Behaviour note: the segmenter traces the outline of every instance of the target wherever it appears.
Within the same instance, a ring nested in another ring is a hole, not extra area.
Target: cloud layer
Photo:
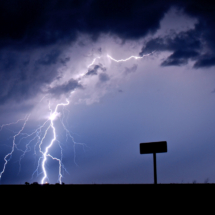
[[[19,0],[0,1],[0,23],[1,27],[0,32],[0,78],[1,82],[0,91],[0,105],[11,99],[18,101],[23,98],[27,99],[40,92],[45,92],[41,89],[48,87],[49,93],[59,95],[69,89],[74,89],[79,86],[73,79],[53,88],[49,86],[52,82],[61,78],[58,68],[67,65],[71,60],[69,56],[63,56],[63,48],[75,42],[79,38],[80,34],[88,35],[91,41],[97,41],[100,36],[104,34],[108,34],[119,38],[123,41],[130,40],[135,40],[149,35],[148,39],[143,46],[139,56],[154,51],[168,51],[172,53],[161,63],[161,66],[179,66],[187,64],[190,60],[194,62],[194,68],[207,68],[215,65],[215,44],[214,40],[215,36],[215,13],[214,15],[215,4],[202,1],[187,1],[179,0],[174,2],[170,1],[153,0],[147,3],[139,0],[108,0],[63,1],[58,0],[54,1],[48,0],[29,1]],[[153,37],[153,35],[160,27],[160,23],[164,16],[173,6],[188,16],[196,18],[197,22],[193,28],[179,33],[174,32],[164,36]],[[100,82],[106,82],[111,78],[105,73],[105,69],[101,64],[97,64],[87,70],[86,76],[99,75]],[[130,69],[126,68],[125,73],[132,72],[136,70],[135,66]],[[79,41],[79,45],[85,46],[84,41]]]

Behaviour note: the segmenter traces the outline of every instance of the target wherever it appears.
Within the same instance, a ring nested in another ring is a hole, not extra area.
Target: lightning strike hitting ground
[[[61,185],[61,177],[62,179],[61,170],[61,160],[56,158],[54,158],[49,154],[48,153],[49,148],[51,148],[51,147],[56,140],[56,129],[55,129],[53,121],[55,120],[58,114],[58,112],[57,111],[59,106],[65,106],[69,105],[69,101],[67,99],[67,103],[63,103],[57,104],[53,113],[51,110],[51,115],[49,119],[50,121],[50,125],[46,131],[46,133],[51,128],[52,128],[53,134],[53,138],[50,143],[45,149],[45,151],[44,153],[41,149],[42,140],[41,142],[39,146],[40,146],[40,151],[43,155],[42,167],[44,175],[44,176],[41,181],[41,184],[44,184],[44,181],[47,177],[47,173],[45,167],[45,163],[47,159],[47,156],[51,157],[53,159],[58,160],[59,164],[59,182]]]
[[[46,164],[48,156],[52,159],[57,161],[59,166],[58,173],[58,180],[61,185],[62,181],[62,168],[66,170],[62,163],[63,154],[62,149],[60,142],[57,138],[56,129],[54,121],[56,121],[59,117],[63,128],[66,132],[66,138],[70,137],[73,143],[74,149],[74,163],[75,161],[75,145],[78,144],[84,145],[83,143],[79,143],[75,142],[74,138],[66,127],[61,118],[61,113],[59,107],[64,107],[69,105],[70,103],[68,99],[66,99],[66,103],[60,103],[56,105],[54,111],[51,108],[49,102],[49,107],[50,115],[48,119],[39,127],[30,134],[22,133],[29,119],[30,115],[26,116],[24,119],[20,119],[15,122],[4,124],[0,127],[1,132],[4,127],[16,124],[21,121],[25,121],[24,122],[20,130],[13,136],[13,140],[11,150],[4,158],[4,162],[3,169],[0,173],[0,181],[2,176],[5,171],[6,166],[11,158],[15,148],[22,153],[19,160],[19,173],[21,169],[21,161],[24,157],[26,153],[30,151],[30,145],[34,143],[34,155],[37,155],[36,148],[39,147],[39,152],[42,156],[39,157],[37,167],[33,173],[32,178],[36,172],[38,177],[41,173],[43,176],[40,183],[43,184],[49,182],[48,174],[46,168]],[[133,59],[137,60],[150,55],[154,52],[141,56],[131,56],[125,59],[117,60],[107,54],[106,57],[118,63],[127,61]],[[55,143],[58,143],[61,151],[61,158],[58,158],[51,155],[49,151]],[[52,138],[49,142],[48,147],[47,145],[43,151],[42,148],[48,133],[50,129],[52,132]],[[21,143],[21,140],[31,138],[25,146],[25,150],[23,150],[18,147]],[[93,59],[92,63],[87,66],[87,69],[94,65],[97,59],[99,59],[102,57],[97,57]],[[25,137],[20,138],[19,142],[16,145],[16,139],[19,135],[23,135]],[[79,78],[79,82],[84,78],[87,73],[83,73]],[[41,164],[42,172],[39,173],[39,168]],[[45,95],[40,102],[44,99]],[[74,91],[70,92],[74,94]],[[36,141],[36,143],[33,142]]]
[[[11,158],[15,148],[19,151],[23,152],[22,153],[19,160],[19,166],[20,164],[19,173],[21,169],[21,161],[24,157],[26,153],[30,151],[30,144],[34,142],[34,140],[37,140],[34,146],[34,153],[36,156],[36,150],[37,144],[39,148],[39,152],[43,155],[39,158],[37,167],[35,171],[33,172],[32,177],[33,179],[33,175],[37,172],[38,174],[38,169],[41,163],[42,172],[37,175],[43,174],[43,177],[40,184],[44,184],[45,180],[49,182],[48,176],[45,165],[48,157],[49,157],[58,162],[59,168],[58,180],[61,185],[62,181],[62,168],[66,170],[63,165],[62,162],[62,149],[59,142],[56,137],[56,129],[54,125],[54,121],[59,117],[60,117],[60,113],[58,110],[60,106],[66,107],[65,106],[69,105],[69,100],[66,100],[66,103],[60,103],[56,105],[54,111],[50,108],[50,103],[49,105],[50,115],[48,119],[38,128],[33,132],[30,134],[22,133],[29,118],[29,116],[28,115],[25,119],[20,119],[13,123],[5,124],[1,126],[1,129],[5,127],[5,126],[9,126],[15,124],[16,124],[21,121],[24,120],[24,123],[22,127],[13,137],[13,144],[10,153],[7,154],[4,158],[5,163],[4,164],[2,172],[0,174],[0,180],[8,162]],[[60,159],[53,156],[49,153],[49,149],[52,147],[55,142],[58,142],[59,146],[61,150],[61,157]],[[46,146],[44,150],[42,150],[42,146],[49,130],[51,130],[52,131],[53,137],[50,141],[50,142],[48,146]],[[66,133],[72,140],[74,144],[74,150],[75,148],[75,144],[79,144],[84,145],[81,143],[77,143],[72,136],[66,127],[62,120],[61,121],[61,122]],[[27,139],[27,138],[31,138],[29,142],[25,145],[25,150],[23,150],[18,147],[22,140]],[[17,144],[16,143],[16,139],[19,135],[23,135],[25,136],[21,138]],[[44,130],[45,129],[43,136],[42,134],[42,130]],[[74,152],[74,161],[75,159],[75,150]]]

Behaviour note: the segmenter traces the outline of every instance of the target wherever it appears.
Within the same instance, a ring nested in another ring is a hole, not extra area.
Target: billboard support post
[[[157,176],[156,159],[156,153],[160,153],[167,152],[167,142],[165,141],[162,141],[158,142],[154,142],[144,143],[140,143],[140,154],[146,154],[153,153],[153,158],[154,174],[154,184],[157,184]]]

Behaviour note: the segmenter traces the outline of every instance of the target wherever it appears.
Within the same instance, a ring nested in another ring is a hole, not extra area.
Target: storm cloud
[[[135,64],[130,68],[128,68],[126,67],[124,72],[125,74],[126,75],[130,73],[132,73],[136,71],[138,67],[138,66],[139,65]]]
[[[59,97],[60,95],[69,93],[73,91],[74,89],[79,88],[83,88],[81,84],[77,83],[79,82],[73,79],[70,79],[69,81],[61,85],[58,85],[54,87],[48,89],[48,93],[54,94],[54,96]]]
[[[208,68],[215,65],[215,44],[214,40],[215,36],[215,4],[201,1],[187,1],[179,0],[174,2],[155,0],[146,3],[139,0],[127,0],[123,1],[105,0],[86,0],[82,1],[74,0],[69,1],[51,0],[44,1],[40,0],[36,1],[12,0],[0,2],[0,72],[1,70],[0,103],[2,104],[11,99],[19,101],[25,99],[42,92],[42,88],[47,86],[55,80],[62,78],[57,69],[59,65],[67,67],[67,65],[72,59],[68,56],[61,57],[63,54],[62,49],[78,40],[80,34],[87,35],[93,43],[97,41],[102,35],[106,34],[119,37],[123,41],[130,40],[134,40],[148,36],[150,37],[144,44],[139,54],[140,56],[155,51],[161,52],[166,51],[172,52],[168,57],[161,62],[161,66],[181,66],[187,64],[190,60],[194,61],[193,68]],[[177,33],[172,30],[172,33],[164,36],[152,37],[160,27],[160,22],[168,11],[173,7],[190,17],[196,18],[197,22],[192,30],[191,29]],[[100,63],[89,68],[85,76],[98,75],[101,82],[109,80],[109,76],[98,72],[106,70]],[[55,93],[60,95],[67,87],[63,85],[64,89],[59,88],[59,93],[54,89],[50,88],[50,93]],[[125,74],[136,70],[134,66],[133,68],[125,68]]]
[[[47,50],[40,53],[26,52],[21,52],[9,50],[4,50],[0,52],[0,79],[1,83],[0,88],[0,104],[4,104],[6,102],[10,100],[17,101],[22,101],[30,98],[35,96],[39,93],[42,93],[42,88],[45,87],[51,83],[57,78],[59,74],[57,68],[63,64],[62,61],[64,58],[59,56],[62,54],[59,50]]]
[[[163,66],[172,66],[170,65],[179,66],[187,63],[189,59],[194,60],[194,68],[206,67],[210,67],[215,65],[215,60],[214,56],[215,52],[215,43],[213,38],[215,37],[215,12],[215,4],[207,2],[199,1],[188,1],[190,2],[177,1],[181,3],[177,5],[178,9],[182,9],[184,13],[191,17],[197,18],[198,22],[195,24],[194,29],[178,33],[173,33],[170,35],[163,37],[152,38],[143,45],[142,51],[139,53],[141,57],[144,53],[148,53],[150,51],[172,51],[173,53],[165,60],[160,64]]]
[[[99,79],[101,82],[105,82],[109,80],[110,79],[108,75],[106,73],[102,73],[100,74],[99,75]]]
[[[169,50],[176,52],[163,62],[161,66],[178,65],[185,64],[188,59],[195,57],[195,68],[213,66],[215,62],[213,57],[215,49],[215,44],[214,40],[215,34],[215,13],[214,15],[215,4],[210,2],[205,2],[201,0],[197,1],[192,0],[190,1],[179,0],[174,2],[168,1],[153,0],[147,3],[139,0],[116,0],[88,0],[80,1],[76,0],[66,1],[62,1],[58,0],[54,1],[49,0],[45,1],[41,0],[36,1],[12,0],[0,2],[0,48],[9,47],[13,49],[25,49],[41,47],[46,47],[55,44],[67,44],[73,41],[76,41],[80,33],[89,35],[92,40],[96,40],[102,34],[108,34],[115,35],[124,40],[134,40],[154,33],[160,28],[160,22],[169,9],[173,7],[180,9],[186,14],[191,17],[197,18],[198,22],[192,30],[175,35],[174,39],[166,38],[154,38],[145,44],[140,54],[156,50],[160,51]],[[200,49],[203,46],[207,48],[207,53],[202,53]],[[43,59],[40,63],[48,63],[47,59]]]
[[[96,39],[102,33],[108,33],[115,34],[125,39],[134,39],[142,37],[149,33],[155,32],[159,27],[159,22],[171,5],[170,1],[166,1],[164,2],[156,0],[151,1],[148,3],[137,0],[137,1],[128,0],[124,1],[120,0],[116,1],[112,0],[89,0],[81,1],[77,0],[65,1],[56,0],[56,1],[49,0],[45,1],[41,0],[36,1],[11,0],[7,1],[1,1],[0,6],[1,21],[0,22],[1,27],[0,32],[0,47],[10,47],[12,46],[20,49],[31,47],[45,46],[57,43],[67,43],[76,40],[78,33],[85,33],[91,35],[92,39]]]
[[[105,71],[106,71],[106,68],[102,66],[104,65],[100,64],[98,65],[94,65],[93,67],[89,68],[87,74],[86,72],[86,76],[91,75],[97,75],[98,74],[98,70]]]

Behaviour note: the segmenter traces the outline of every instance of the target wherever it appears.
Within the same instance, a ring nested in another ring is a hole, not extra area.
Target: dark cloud
[[[79,82],[73,79],[70,79],[69,81],[61,85],[56,86],[52,88],[49,88],[48,92],[52,94],[54,94],[54,96],[58,97],[63,94],[66,94],[71,92],[75,89],[78,88],[82,88],[82,85],[78,83]]]
[[[154,51],[170,51],[174,52],[160,65],[165,66],[173,66],[171,65],[179,66],[187,63],[189,59],[196,60],[200,56],[200,52],[202,48],[202,44],[201,43],[199,34],[196,33],[195,30],[190,30],[186,32],[181,32],[177,34],[170,35],[163,38],[159,37],[151,40],[147,42],[140,53],[140,57],[146,53]]]
[[[51,52],[47,53],[46,54],[41,56],[37,61],[36,64],[44,65],[48,66],[52,64],[56,64],[58,59],[60,55],[60,51],[58,50],[52,50]]]
[[[192,1],[191,0],[189,4],[184,4],[183,7],[185,13],[189,15],[198,19],[198,24],[196,24],[195,28],[195,32],[201,35],[201,39],[205,42],[205,46],[209,49],[208,51],[213,53],[214,55],[215,45],[215,40],[214,42],[215,34],[215,12],[214,14],[215,8],[215,2],[212,2],[200,0],[198,1]]]
[[[39,0],[35,1],[17,0],[4,0],[0,2],[0,47],[9,47],[23,49],[32,47],[45,46],[58,43],[67,43],[76,40],[79,33],[85,33],[91,36],[92,39],[96,39],[102,33],[108,33],[116,35],[123,39],[136,39],[145,36],[150,33],[154,33],[160,26],[160,21],[171,7],[176,7],[183,10],[188,15],[197,18],[199,21],[195,28],[195,33],[200,34],[207,41],[211,48],[215,49],[214,35],[215,33],[214,23],[215,19],[215,3],[199,0],[196,1],[192,0],[187,1],[183,0],[172,1],[168,0],[152,0],[147,2],[140,0],[67,0],[63,1],[59,0]]]
[[[65,58],[61,58],[60,61],[63,65],[67,65],[65,64],[70,61],[70,57],[63,57]]]
[[[99,75],[99,79],[101,82],[105,82],[109,80],[110,79],[108,75],[106,73],[102,73],[100,74]]]
[[[136,71],[138,66],[136,65],[138,64],[134,64],[131,68],[128,68],[126,67],[124,72],[126,75],[130,73],[132,73]]]
[[[198,34],[194,31],[196,30],[188,30],[190,31],[182,32],[181,32],[177,34],[173,33],[172,35],[166,36],[162,38],[160,37],[149,40],[142,49],[142,50],[140,53],[141,57],[144,54],[154,51],[166,51],[187,50],[191,51],[192,50],[200,50],[202,46],[201,43],[200,38],[200,34]]]
[[[178,66],[186,64],[188,61],[188,59],[194,59],[199,55],[198,52],[194,51],[184,50],[178,50],[176,51],[171,55],[163,62],[162,63],[161,65],[164,66]]]
[[[103,71],[107,71],[106,70],[105,66],[104,68],[102,64],[97,64],[99,65],[93,65],[93,69],[92,67],[89,68],[87,73],[85,74],[88,75],[97,75],[98,73],[98,71],[99,69]]]
[[[184,13],[191,17],[197,18],[198,22],[194,27],[194,29],[188,31],[162,38],[156,38],[152,39],[145,44],[140,54],[141,56],[145,53],[147,53],[150,51],[173,51],[173,54],[168,57],[161,65],[163,66],[178,65],[186,64],[190,58],[195,61],[194,68],[215,66],[215,60],[214,56],[215,52],[215,12],[215,3],[208,2],[204,1],[191,1],[178,1],[175,4],[178,8],[183,9]]]
[[[204,55],[202,55],[194,65],[194,68],[204,67],[208,67],[215,66],[215,59],[214,55],[208,54]]]
[[[1,81],[0,90],[0,105],[10,100],[19,102],[32,97],[36,95],[40,92],[42,87],[47,85],[54,81],[58,75],[57,69],[58,63],[60,66],[61,62],[60,51],[52,50],[44,53],[37,56],[31,53],[13,51],[9,50],[4,50],[0,52],[0,83]]]
[[[175,56],[183,48],[185,55],[178,57],[171,56],[161,65],[178,65],[185,64],[191,57],[186,54],[187,51],[200,52],[202,46],[206,47],[208,51],[202,57],[199,53],[199,58],[195,58],[196,62],[195,67],[207,67],[215,65],[215,59],[212,57],[215,52],[215,12],[215,3],[199,0],[196,1],[192,0],[187,1],[183,0],[171,1],[152,0],[148,2],[144,2],[141,0],[71,0],[64,1],[58,0],[40,0],[34,1],[16,0],[0,1],[0,48],[5,47],[9,47],[15,49],[25,49],[34,48],[56,44],[65,44],[76,40],[79,33],[84,33],[90,35],[92,39],[96,39],[103,33],[109,33],[118,36],[123,39],[137,39],[145,36],[150,33],[154,33],[159,29],[161,20],[167,11],[172,7],[182,10],[186,15],[197,18],[198,22],[193,30],[181,33],[171,38],[159,38],[153,39],[146,44],[139,55],[142,55],[147,52],[156,50],[161,51],[169,50],[174,52]],[[48,64],[55,62],[59,53],[55,52],[50,56],[46,56],[37,63]]]
[[[140,0],[107,0],[69,0],[65,1],[57,0],[40,0],[34,1],[16,0],[0,1],[0,47],[11,46],[21,49],[32,47],[45,46],[57,43],[65,43],[73,41],[77,38],[77,32],[86,33],[95,39],[102,33],[110,33],[115,34],[125,39],[133,39],[141,37],[151,32],[155,32],[159,27],[159,22],[167,11],[171,5],[170,1],[153,0],[147,3]]]

